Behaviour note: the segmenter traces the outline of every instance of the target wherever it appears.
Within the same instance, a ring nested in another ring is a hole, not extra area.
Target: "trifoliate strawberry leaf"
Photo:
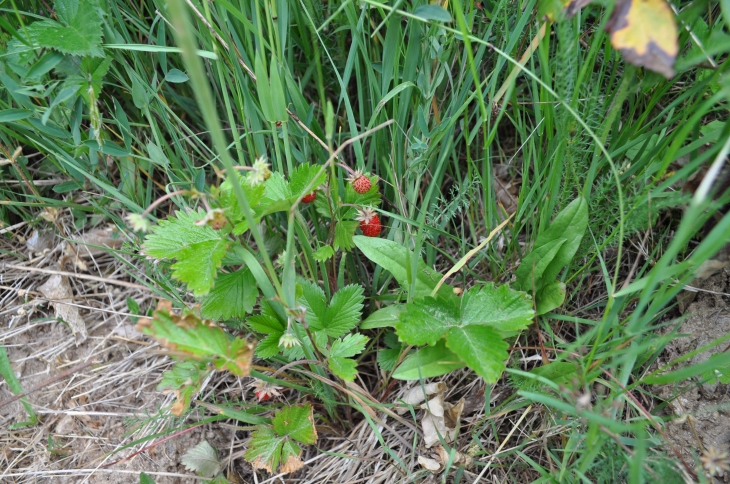
[[[392,371],[396,364],[400,355],[402,348],[386,348],[378,351],[377,356],[377,361],[381,369],[386,372]]]
[[[327,360],[328,362],[328,367],[334,375],[346,381],[354,381],[355,377],[357,374],[357,365],[356,361],[350,358],[330,356]]]
[[[229,178],[221,184],[218,190],[218,202],[221,208],[225,210],[227,216],[232,220],[234,224],[244,220],[244,215],[237,198],[232,189],[231,179]],[[246,177],[240,177],[240,184],[251,209],[255,209],[260,204],[265,192],[265,184],[252,185]]]
[[[58,22],[48,19],[30,24],[25,30],[31,42],[39,46],[56,50],[66,54],[81,56],[103,57],[103,51],[100,47],[102,38],[101,17],[101,11],[97,0],[56,0],[54,5]]]
[[[360,320],[364,299],[362,286],[356,285],[350,285],[343,288],[334,295],[328,308],[325,302],[325,294],[319,286],[307,281],[300,281],[303,292],[300,302],[306,309],[306,319],[310,327],[316,331],[325,331],[327,335],[336,338],[345,334],[355,327]]]
[[[218,320],[223,320],[233,318],[242,318],[247,314],[252,312],[258,295],[256,281],[248,267],[244,268],[232,273],[219,275],[214,288],[203,300],[201,310],[203,317]]]
[[[160,301],[152,319],[141,319],[137,325],[137,329],[143,333],[152,336],[163,346],[177,353],[184,353],[195,359],[211,361],[217,369],[229,371],[237,376],[245,376],[249,374],[253,353],[253,345],[238,337],[232,338],[222,329],[210,321],[201,319],[191,314],[180,316],[172,314],[172,304],[168,301]]]
[[[248,318],[247,322],[251,328],[255,331],[266,334],[281,333],[285,330],[284,324],[277,318],[269,314],[265,314],[263,313]]]
[[[406,310],[399,314],[399,321],[396,325],[397,334],[401,340],[411,345],[433,345],[446,334],[449,329],[461,326],[461,320],[459,312],[459,308],[453,298],[446,299],[428,297],[416,299],[406,305]]]
[[[447,347],[460,357],[465,363],[488,383],[495,383],[506,368],[505,361],[508,357],[507,349],[510,345],[503,339],[503,335],[490,326],[476,326],[453,328],[447,333],[446,340]]]
[[[317,165],[301,164],[294,169],[293,173],[290,174],[290,183],[291,197],[294,199],[299,198],[309,193],[320,186],[326,180],[326,171],[323,171],[321,166]]]
[[[367,336],[357,333],[349,334],[340,339],[335,340],[332,344],[330,351],[330,357],[341,357],[345,358],[354,356],[361,353],[364,349],[369,339]]]
[[[318,438],[314,424],[313,410],[310,404],[300,406],[284,407],[278,411],[272,420],[272,425],[257,426],[257,430],[253,432],[249,447],[244,457],[250,462],[255,469],[264,469],[271,473],[291,473],[303,467],[303,463],[300,457],[301,449],[295,441],[305,444],[314,444]]]
[[[359,225],[359,221],[347,220],[342,220],[336,224],[335,228],[334,245],[335,250],[341,249],[347,251],[351,250],[355,245],[353,238],[355,231]]]
[[[172,265],[172,277],[187,284],[189,289],[197,296],[203,296],[209,292],[215,283],[217,274],[228,246],[228,241],[224,239],[219,239],[196,243],[184,248],[177,257],[178,262]]]
[[[220,240],[222,235],[206,225],[199,226],[194,224],[205,217],[206,213],[202,208],[197,211],[177,211],[175,217],[160,221],[158,225],[152,228],[150,233],[146,238],[142,248],[144,254],[157,259],[168,259],[177,258],[184,249],[192,245],[203,242]]]
[[[292,191],[289,184],[280,172],[273,172],[268,180],[264,183],[265,189],[264,199],[267,201],[287,200],[292,197]]]
[[[202,477],[211,478],[220,472],[222,467],[215,449],[206,441],[202,441],[197,445],[188,450],[182,457],[181,461],[187,469],[197,473]]]

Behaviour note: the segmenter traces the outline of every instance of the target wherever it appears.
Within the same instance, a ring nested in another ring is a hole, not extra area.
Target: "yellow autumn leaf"
[[[642,66],[648,69],[661,74],[668,78],[674,75],[674,64],[678,51],[678,34],[674,12],[665,0],[618,0],[605,29],[610,33],[611,42],[614,48],[620,51],[627,61],[637,66]]]

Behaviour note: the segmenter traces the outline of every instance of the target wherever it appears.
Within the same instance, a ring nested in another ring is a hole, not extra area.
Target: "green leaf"
[[[165,76],[165,80],[170,83],[184,83],[188,81],[189,77],[183,72],[177,69],[170,69]]]
[[[270,358],[278,354],[281,350],[279,343],[280,339],[283,334],[283,331],[269,334],[257,344],[255,352],[256,356],[263,359]]]
[[[357,364],[355,360],[349,358],[330,356],[328,359],[328,366],[334,375],[346,381],[354,381],[355,377],[357,374]]]
[[[334,250],[332,246],[326,245],[321,247],[313,254],[313,258],[318,261],[323,262],[328,260],[334,256]]]
[[[369,339],[367,336],[357,333],[349,334],[341,339],[338,339],[333,342],[330,351],[330,357],[351,357],[361,353],[364,349]]]
[[[155,484],[155,482],[150,476],[143,472],[141,472],[140,475],[140,484]]]
[[[427,297],[417,299],[406,305],[406,310],[401,313],[399,321],[396,325],[396,330],[400,339],[410,345],[435,345],[438,340],[442,338],[451,327],[459,327],[461,323],[459,308],[455,303],[454,298],[447,299]]]
[[[407,288],[411,285],[408,276],[410,262],[414,256],[412,252],[401,244],[386,239],[362,236],[353,237],[354,243],[368,259],[389,271],[402,287]],[[414,297],[429,296],[442,276],[429,267],[419,258],[417,269]],[[439,290],[439,294],[452,294],[452,288],[444,283]]]
[[[54,4],[58,22],[48,19],[30,24],[26,30],[32,42],[40,46],[57,50],[63,53],[79,56],[103,57],[103,51],[100,47],[102,37],[101,20],[101,11],[97,0],[56,0]]]
[[[271,427],[267,426],[260,426],[252,434],[248,449],[243,456],[253,465],[254,469],[265,469],[270,473],[274,473],[278,468],[281,458],[281,449],[285,439],[277,435]]]
[[[515,283],[516,288],[528,291],[532,291],[532,282],[531,275],[533,266],[537,266],[542,253],[540,248],[565,238],[565,242],[560,245],[557,251],[543,271],[541,279],[545,282],[535,281],[535,287],[539,290],[543,285],[553,282],[562,268],[571,261],[580,244],[588,224],[588,205],[584,197],[578,197],[560,212],[549,227],[537,237],[532,252],[524,257],[518,269],[519,274]],[[525,270],[519,271],[524,264]]]
[[[393,374],[393,378],[403,380],[418,380],[422,378],[429,378],[443,375],[460,368],[462,368],[467,365],[456,355],[450,350],[446,348],[445,341],[441,340],[434,346],[428,346],[420,349],[406,358],[398,367]]]
[[[210,372],[206,363],[201,361],[188,360],[176,362],[171,369],[163,372],[161,380],[157,387],[158,391],[170,390],[174,391],[177,398],[176,402],[172,408],[172,413],[177,416],[183,415],[189,408],[192,397],[199,392],[203,382]]]
[[[248,318],[247,322],[251,328],[255,331],[266,334],[281,333],[284,331],[285,327],[278,319],[272,316],[260,314]]]
[[[451,22],[452,18],[449,12],[441,6],[433,4],[419,5],[413,12],[413,15],[428,21],[431,20],[442,22]]]
[[[360,329],[373,329],[385,327],[394,327],[399,320],[399,315],[404,309],[404,305],[400,304],[394,304],[396,305],[387,306],[374,312],[363,321],[360,325]]]
[[[505,361],[508,357],[507,351],[509,347],[508,343],[504,340],[502,334],[490,326],[466,326],[466,327],[450,329],[446,336],[446,345],[473,370],[488,383],[496,383],[506,367]]]
[[[286,436],[304,444],[314,444],[317,439],[317,433],[314,424],[313,409],[311,404],[307,404],[296,406],[284,407],[278,411],[272,420],[272,425],[275,432],[282,437]]]
[[[339,290],[332,298],[328,308],[326,304],[324,291],[316,285],[308,281],[300,281],[303,292],[300,302],[307,311],[305,316],[308,324],[314,331],[324,331],[328,335],[334,338],[344,335],[357,325],[360,320],[364,298],[362,286],[356,285],[348,285]]]
[[[549,264],[554,260],[559,250],[568,239],[561,238],[548,242],[540,247],[536,247],[529,255],[524,258],[515,272],[516,278],[515,287],[528,291],[532,290],[532,282],[534,278],[536,288],[544,273]]]
[[[402,348],[388,348],[379,350],[377,354],[377,360],[379,365],[382,370],[387,372],[392,371],[396,364],[400,355]]]
[[[152,228],[150,233],[146,238],[142,248],[144,254],[157,259],[167,259],[178,258],[184,249],[195,244],[207,241],[216,241],[221,239],[221,234],[206,225],[199,226],[194,223],[205,217],[206,213],[202,208],[197,211],[176,211],[176,218],[170,218],[160,221],[158,225]]]
[[[291,192],[290,198],[295,199],[299,198],[309,193],[314,189],[318,188],[326,179],[326,171],[322,170],[322,167],[318,165],[312,165],[305,163],[296,167],[290,175],[290,180],[289,184]],[[307,189],[311,184],[312,188]]]
[[[171,314],[171,303],[161,302],[154,313],[153,318],[140,320],[137,327],[142,333],[152,336],[163,346],[178,353],[185,353],[193,358],[210,360],[217,369],[229,371],[237,376],[248,376],[253,354],[253,347],[244,340],[237,337],[231,338],[223,329],[208,321],[204,321],[191,314],[180,316]]]
[[[213,289],[203,301],[201,307],[201,314],[206,318],[220,320],[243,317],[247,314],[252,312],[258,295],[258,290],[255,279],[247,266],[235,272],[219,276]]]
[[[202,296],[209,293],[215,282],[218,270],[226,253],[228,245],[228,240],[219,239],[201,242],[183,248],[177,257],[178,262],[172,265],[172,277],[185,283],[195,296]]]
[[[222,466],[218,458],[217,451],[205,440],[190,449],[182,456],[181,461],[187,469],[197,473],[201,476],[209,478],[214,476],[221,471]]]
[[[518,331],[528,326],[532,321],[534,314],[530,298],[526,293],[512,290],[506,285],[495,287],[493,283],[488,283],[481,287],[473,287],[461,297],[461,318],[463,324],[481,324],[493,326],[497,330],[505,332]]]
[[[543,287],[536,295],[536,309],[537,315],[543,315],[561,306],[565,300],[566,294],[566,286],[564,283],[557,281]]]
[[[348,251],[355,246],[354,239],[354,234],[360,223],[356,221],[345,220],[337,223],[335,227],[334,248],[336,250],[341,249]]]
[[[326,333],[330,336],[336,338],[348,332],[352,329],[360,322],[364,298],[362,285],[348,285],[339,290],[333,297],[327,310],[327,316],[326,320],[322,325]]]
[[[33,115],[33,112],[29,110],[17,109],[8,109],[0,111],[0,122],[8,122],[20,120],[25,119]]]
[[[150,142],[146,145],[150,160],[157,165],[166,168],[171,164],[161,148],[153,142]]]

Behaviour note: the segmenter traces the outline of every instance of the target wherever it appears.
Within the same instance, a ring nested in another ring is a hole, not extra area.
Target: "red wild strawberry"
[[[314,191],[306,195],[302,198],[302,202],[307,204],[313,202],[316,198],[316,191]]]
[[[359,194],[364,194],[368,192],[371,188],[371,181],[369,177],[363,175],[361,171],[357,170],[348,179],[351,183],[354,190]]]
[[[382,225],[379,217],[371,208],[365,208],[358,211],[358,215],[355,219],[361,222],[359,226],[363,234],[368,237],[376,237],[380,235],[382,229]]]

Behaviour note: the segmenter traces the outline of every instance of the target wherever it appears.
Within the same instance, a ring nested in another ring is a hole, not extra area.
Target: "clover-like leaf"
[[[300,469],[304,465],[301,459],[301,449],[297,443],[314,444],[317,439],[317,433],[314,425],[313,408],[309,403],[301,406],[284,407],[278,411],[272,420],[271,425],[260,425],[253,433],[245,457],[255,469],[264,469],[271,473],[290,473]]]
[[[360,320],[364,301],[363,288],[358,285],[348,285],[341,289],[333,296],[329,306],[327,306],[324,291],[315,284],[302,280],[301,284],[303,292],[300,302],[306,309],[306,319],[311,328],[317,331],[324,331],[328,335],[335,338],[344,335],[357,325]]]

